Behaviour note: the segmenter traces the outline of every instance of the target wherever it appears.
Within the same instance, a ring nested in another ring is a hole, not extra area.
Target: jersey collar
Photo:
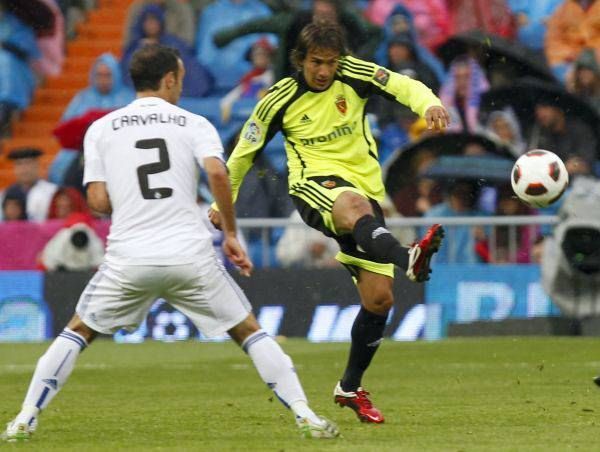
[[[168,103],[167,101],[161,98],[157,97],[144,97],[140,98],[137,98],[131,103],[137,106],[154,106],[156,105]]]

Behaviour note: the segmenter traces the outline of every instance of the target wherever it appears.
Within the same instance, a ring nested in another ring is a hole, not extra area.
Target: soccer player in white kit
[[[154,44],[138,50],[132,59],[130,72],[137,94],[136,101],[97,120],[88,130],[84,144],[85,159],[84,178],[89,206],[95,211],[113,214],[105,261],[83,291],[76,308],[76,314],[39,360],[20,412],[8,425],[3,438],[12,441],[28,439],[37,425],[37,418],[65,383],[73,369],[78,356],[99,333],[111,334],[122,328],[133,331],[142,322],[153,302],[161,296],[190,318],[204,335],[213,337],[227,332],[251,358],[261,377],[293,412],[303,437],[332,438],[339,434],[335,425],[317,415],[310,409],[291,360],[268,334],[261,329],[244,294],[216,258],[210,235],[202,221],[195,199],[200,165],[207,173],[210,187],[222,215],[225,253],[244,275],[250,275],[252,264],[236,237],[235,216],[222,145],[215,129],[206,119],[177,107],[185,70],[176,50]]]

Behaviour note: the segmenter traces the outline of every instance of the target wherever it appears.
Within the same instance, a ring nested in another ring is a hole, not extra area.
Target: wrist
[[[224,230],[223,233],[226,239],[227,238],[233,238],[237,239],[237,233],[234,229],[233,231],[228,230]]]

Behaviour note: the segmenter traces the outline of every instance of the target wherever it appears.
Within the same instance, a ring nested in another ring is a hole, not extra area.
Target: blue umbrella
[[[512,156],[508,148],[484,135],[461,132],[430,135],[418,141],[409,144],[390,157],[386,166],[384,180],[386,191],[392,195],[407,185],[413,183],[418,176],[418,162],[424,153],[428,153],[434,157],[449,156],[462,156],[466,148],[470,145],[477,145],[488,154],[501,157],[512,162]]]
[[[481,156],[458,155],[454,156],[442,156],[436,161],[424,170],[419,176],[441,180],[476,180],[484,184],[496,184],[509,183],[511,172],[514,162],[513,160],[503,157],[495,156]]]

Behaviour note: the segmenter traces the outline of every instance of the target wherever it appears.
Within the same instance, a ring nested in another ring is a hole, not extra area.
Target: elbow
[[[228,173],[227,169],[225,165],[219,165],[206,170],[208,178],[213,181],[219,182],[223,181],[228,180]]]
[[[112,210],[110,204],[106,199],[106,201],[88,197],[88,205],[92,211],[102,214],[106,215],[110,214]]]
[[[89,207],[94,211],[103,214],[110,214],[112,211],[112,209],[109,196],[105,189],[104,184],[97,183],[93,183],[88,186],[87,191],[87,202]]]

